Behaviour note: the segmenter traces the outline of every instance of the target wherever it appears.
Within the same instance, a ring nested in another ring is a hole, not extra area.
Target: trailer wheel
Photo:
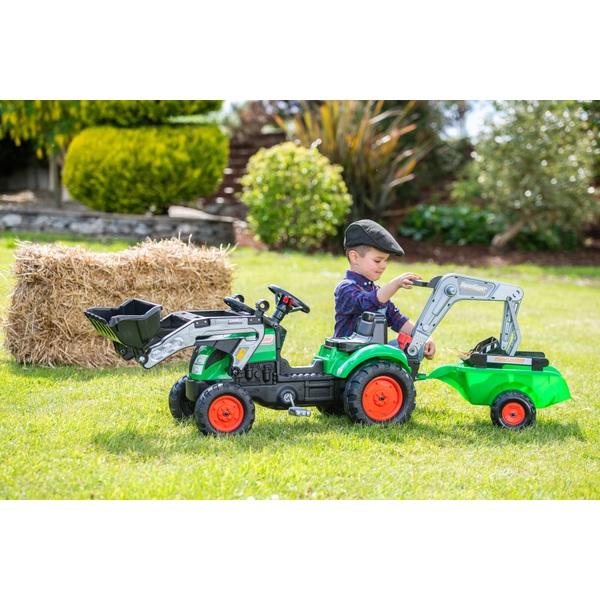
[[[518,430],[530,426],[535,422],[536,414],[536,409],[530,398],[526,395],[517,391],[508,391],[497,396],[491,405],[490,414],[493,424],[499,427],[507,429]]]
[[[172,415],[175,419],[180,420],[188,418],[194,414],[195,402],[189,401],[186,396],[186,382],[189,376],[185,375],[177,380],[172,387],[169,396],[169,408]]]
[[[344,394],[344,406],[346,414],[353,422],[365,424],[400,424],[409,420],[415,407],[416,390],[413,381],[408,373],[397,364],[386,361],[375,361],[366,362],[348,379]]]
[[[199,430],[206,435],[236,435],[244,433],[250,430],[253,424],[255,416],[255,407],[251,396],[241,386],[228,382],[212,384],[202,393],[196,402],[194,417]]]

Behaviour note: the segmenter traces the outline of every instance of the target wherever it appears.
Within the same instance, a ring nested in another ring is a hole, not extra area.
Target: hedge
[[[104,101],[84,100],[80,102],[81,117],[82,121],[89,126],[110,125],[125,127],[166,123],[170,117],[174,117],[203,114],[221,109],[222,100],[108,100]]]
[[[160,126],[128,129],[105,126],[86,129],[75,137],[69,147],[65,160],[64,173],[64,183],[72,198],[93,209],[108,212],[165,214],[171,204],[188,202],[200,196],[210,195],[219,188],[228,158],[229,148],[227,136],[217,126],[164,125]]]
[[[448,245],[478,245],[489,246],[496,234],[506,230],[510,226],[506,216],[475,205],[470,206],[462,205],[419,205],[411,210],[398,228],[398,236]],[[577,233],[568,228],[550,224],[540,219],[526,225],[510,244],[512,248],[527,251],[576,249],[580,243]]]

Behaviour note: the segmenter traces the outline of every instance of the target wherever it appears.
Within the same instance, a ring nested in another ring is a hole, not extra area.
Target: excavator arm
[[[517,315],[524,293],[521,287],[513,285],[453,273],[433,278],[430,282],[418,281],[412,283],[417,286],[432,288],[430,297],[415,325],[412,335],[412,340],[406,351],[414,377],[418,372],[418,368],[422,359],[422,349],[427,340],[453,305],[462,300],[501,301],[505,303],[503,318],[499,342],[502,351],[509,356],[514,356],[521,341],[521,335],[517,320]]]

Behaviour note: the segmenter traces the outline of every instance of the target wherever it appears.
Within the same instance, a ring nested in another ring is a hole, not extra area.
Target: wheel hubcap
[[[363,408],[368,417],[376,421],[385,421],[394,417],[401,408],[403,400],[403,394],[402,389],[397,381],[390,377],[383,376],[375,378],[367,384],[363,393]]]
[[[244,409],[240,401],[236,398],[232,396],[220,396],[212,402],[208,412],[209,421],[212,427],[218,431],[223,432],[231,432],[238,428],[242,423],[244,416]]]
[[[502,412],[502,419],[509,425],[517,425],[523,422],[526,415],[524,407],[520,403],[516,402],[509,402],[503,407]]]

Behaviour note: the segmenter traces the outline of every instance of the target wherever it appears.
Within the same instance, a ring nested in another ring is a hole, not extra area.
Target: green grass
[[[309,419],[289,417],[286,412],[258,408],[253,429],[243,437],[219,438],[201,436],[193,422],[176,423],[170,415],[166,399],[172,383],[186,371],[189,353],[182,353],[182,361],[148,370],[135,367],[96,370],[17,365],[0,347],[0,440],[0,498],[9,499],[576,499],[600,499],[600,395],[598,341],[600,337],[600,268],[545,268],[529,266],[480,269],[399,262],[389,265],[385,280],[406,270],[414,270],[427,279],[446,272],[464,272],[520,285],[526,290],[519,317],[524,350],[543,350],[568,381],[573,399],[539,411],[535,426],[519,433],[496,429],[489,419],[489,408],[472,406],[450,387],[438,381],[417,382],[417,407],[407,425],[386,428],[354,426],[345,418],[323,416],[315,410]],[[273,282],[300,297],[311,307],[311,314],[296,313],[284,322],[288,332],[284,354],[292,364],[307,364],[333,326],[333,289],[347,267],[342,257],[268,253],[238,248],[230,259],[237,265],[233,292],[242,293],[251,305],[257,298],[273,299],[266,287]],[[456,362],[455,347],[466,351],[481,339],[499,333],[502,304],[465,302],[454,307],[436,331],[437,357],[423,369]],[[417,288],[396,295],[398,305],[415,320],[428,296],[428,290]],[[11,235],[0,235],[0,271],[6,271],[13,260],[14,241]],[[10,275],[1,285],[0,315],[7,309]],[[122,241],[93,248],[114,251],[126,246]]]

